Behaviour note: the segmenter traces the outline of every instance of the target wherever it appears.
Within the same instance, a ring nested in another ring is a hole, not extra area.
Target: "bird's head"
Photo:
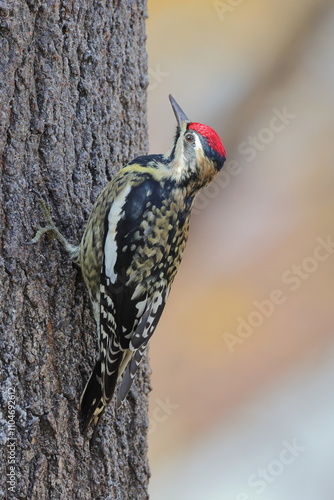
[[[170,94],[169,98],[178,124],[176,136],[171,150],[165,156],[169,160],[172,170],[172,175],[179,185],[183,186],[194,192],[209,184],[222,168],[226,158],[226,152],[221,140],[217,133],[211,127],[199,123],[190,121],[172,96]]]

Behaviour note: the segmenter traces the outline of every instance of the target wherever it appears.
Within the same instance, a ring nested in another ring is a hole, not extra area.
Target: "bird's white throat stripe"
[[[108,231],[105,243],[104,253],[105,257],[105,273],[113,284],[116,280],[116,275],[114,269],[115,263],[116,265],[117,256],[116,229],[126,198],[131,188],[129,183],[118,196],[114,201],[110,209],[108,216]]]

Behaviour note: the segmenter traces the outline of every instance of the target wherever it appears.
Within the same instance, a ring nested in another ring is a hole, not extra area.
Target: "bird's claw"
[[[37,191],[33,190],[39,197],[37,201],[40,207],[47,225],[39,229],[36,233],[32,240],[24,243],[27,245],[31,245],[37,243],[45,233],[53,232],[55,235],[58,231],[55,224],[52,219],[50,206],[47,200],[40,195]]]

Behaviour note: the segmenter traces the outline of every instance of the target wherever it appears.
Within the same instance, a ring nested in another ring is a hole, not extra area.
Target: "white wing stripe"
[[[115,283],[116,279],[116,275],[114,269],[116,263],[118,250],[117,245],[115,238],[116,232],[116,227],[120,217],[123,207],[126,198],[131,188],[130,184],[126,186],[113,203],[110,209],[108,216],[108,231],[105,242],[104,254],[105,256],[105,273],[112,283]]]

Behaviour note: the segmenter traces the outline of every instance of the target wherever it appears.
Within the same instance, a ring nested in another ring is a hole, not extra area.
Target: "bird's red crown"
[[[206,125],[194,122],[190,122],[187,128],[194,130],[204,137],[211,148],[222,157],[226,157],[226,151],[220,138],[218,134],[210,127]]]

